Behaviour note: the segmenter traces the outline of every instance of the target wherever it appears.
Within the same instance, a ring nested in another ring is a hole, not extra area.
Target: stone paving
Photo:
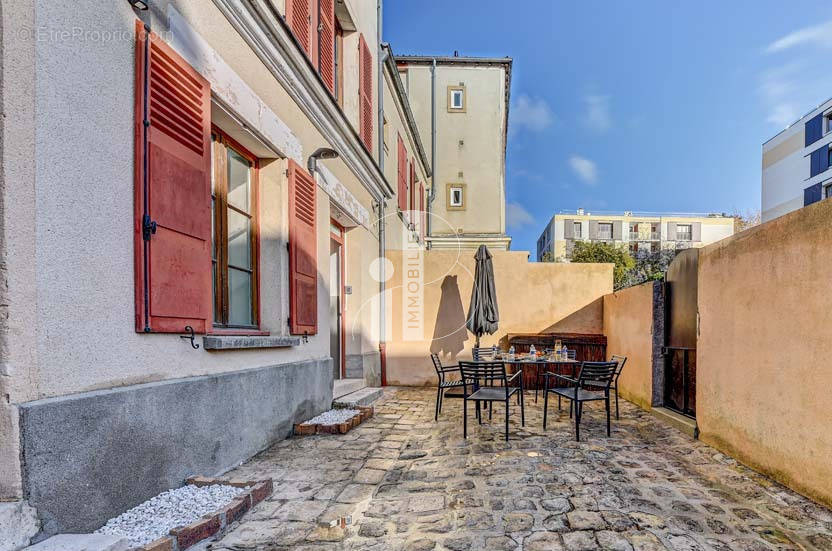
[[[574,431],[566,410],[559,415],[551,403],[548,430],[542,431],[542,405],[526,394],[526,427],[521,429],[518,405],[512,405],[511,441],[503,441],[504,407],[495,405],[491,424],[472,425],[467,441],[462,439],[462,401],[447,399],[438,423],[433,421],[435,389],[387,389],[372,419],[344,435],[307,436],[285,440],[228,474],[234,478],[274,478],[275,492],[211,548],[217,550],[343,549],[464,550],[691,550],[741,551],[803,549],[832,550],[832,513],[698,441],[694,441],[623,400],[620,421],[613,420],[612,437],[605,436],[603,404],[585,405],[580,444],[574,441]]]

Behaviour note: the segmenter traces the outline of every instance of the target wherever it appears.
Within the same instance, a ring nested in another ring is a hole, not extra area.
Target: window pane
[[[228,208],[227,214],[228,220],[228,260],[229,266],[234,266],[240,268],[251,269],[250,256],[251,249],[250,242],[250,219],[246,216]]]
[[[254,321],[252,318],[252,303],[251,274],[238,270],[229,267],[229,323],[232,325],[253,325]]]
[[[217,287],[217,266],[216,262],[212,262],[212,280],[213,284],[212,289],[212,305],[216,305]],[[221,313],[215,307],[214,312],[214,323],[221,323]]]
[[[246,212],[249,212],[250,198],[250,169],[251,165],[248,160],[229,148],[228,153],[228,203]]]

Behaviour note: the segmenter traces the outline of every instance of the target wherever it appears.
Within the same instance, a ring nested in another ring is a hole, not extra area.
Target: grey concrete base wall
[[[369,386],[380,386],[380,355],[378,351],[374,351],[361,354],[350,354],[346,356],[346,378],[363,378]]]
[[[329,408],[332,401],[332,359],[326,358],[221,374],[139,385],[24,403],[20,407],[24,492],[30,504],[39,510],[44,536],[61,532],[89,532],[101,526],[106,520],[167,489],[180,486],[187,476],[197,474],[213,475],[225,471],[291,434],[293,423],[303,421]]]

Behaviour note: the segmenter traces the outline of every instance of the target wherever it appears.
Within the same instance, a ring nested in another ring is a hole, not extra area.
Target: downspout
[[[378,201],[379,273],[379,345],[381,386],[387,386],[386,367],[386,271],[385,208],[386,198],[382,195]],[[377,86],[378,102],[378,165],[384,177],[384,143],[383,126],[384,120],[383,97],[384,60],[387,53],[382,43],[383,0],[377,0],[377,44],[378,80]]]
[[[436,87],[436,59],[432,59],[431,74],[431,177],[432,183],[430,192],[428,196],[426,222],[426,236],[431,237],[431,205],[435,197],[436,187],[436,176],[437,172],[436,167],[436,107],[435,103]],[[427,247],[430,249],[431,241],[427,240]]]

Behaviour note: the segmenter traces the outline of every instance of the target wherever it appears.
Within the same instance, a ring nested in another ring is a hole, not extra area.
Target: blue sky
[[[384,37],[399,54],[462,55],[514,58],[506,174],[507,208],[513,250],[535,250],[535,241],[553,213],[565,209],[695,212],[726,212],[760,210],[761,144],[832,95],[832,13],[827,2],[715,1],[558,2],[545,0],[524,0],[508,11],[503,0],[389,0],[385,4]]]

